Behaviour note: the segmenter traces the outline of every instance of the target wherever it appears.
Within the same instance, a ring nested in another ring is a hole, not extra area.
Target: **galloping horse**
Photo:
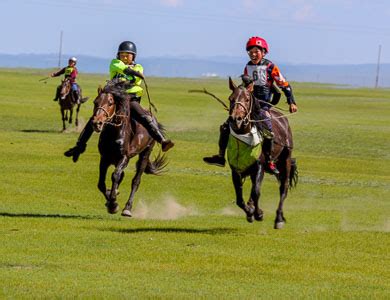
[[[132,157],[138,155],[138,160],[136,164],[136,173],[132,180],[131,192],[127,202],[122,212],[123,216],[130,217],[135,194],[140,184],[141,177],[144,172],[148,174],[158,175],[166,165],[166,159],[164,155],[160,156],[160,154],[151,162],[150,157],[155,142],[144,127],[138,123],[130,120],[130,105],[131,95],[126,93],[123,84],[113,81],[109,82],[103,89],[98,88],[98,95],[94,101],[93,127],[96,132],[101,132],[98,146],[101,157],[100,161],[98,189],[102,192],[106,199],[106,206],[109,213],[113,214],[118,211],[118,205],[116,201],[119,186],[124,177],[124,170]],[[111,190],[106,188],[105,179],[109,165],[114,165],[115,169],[111,176],[112,182]]]
[[[293,141],[291,130],[287,118],[279,112],[272,109],[271,112],[273,130],[275,135],[272,156],[276,161],[277,166],[280,173],[277,178],[280,184],[279,190],[280,194],[279,204],[276,213],[274,228],[279,229],[283,227],[286,220],[283,214],[283,203],[287,196],[288,189],[296,185],[298,178],[297,167],[295,161],[292,157]],[[253,222],[253,219],[259,221],[263,220],[263,212],[259,205],[260,191],[261,186],[264,176],[265,159],[263,154],[244,170],[238,170],[229,159],[232,172],[232,177],[236,195],[236,204],[243,209],[247,216],[248,222]],[[254,122],[251,118],[252,107],[254,99],[251,90],[251,86],[246,87],[243,85],[236,86],[233,82],[229,77],[229,87],[233,93],[229,96],[230,106],[229,116],[231,133],[229,139],[229,143],[235,138],[231,135],[246,135],[250,134]],[[250,175],[252,186],[249,201],[245,204],[242,193],[244,178]],[[228,159],[229,157],[229,147],[228,149]]]
[[[78,126],[78,116],[81,104],[77,104],[75,100],[73,97],[71,90],[72,85],[69,79],[67,78],[66,78],[62,80],[60,88],[59,101],[61,112],[63,124],[63,130],[66,130],[65,120],[66,121],[69,119],[69,123],[70,125],[72,123],[73,111],[74,106],[77,105],[76,114],[75,125]],[[69,118],[68,117],[68,111],[69,113]]]

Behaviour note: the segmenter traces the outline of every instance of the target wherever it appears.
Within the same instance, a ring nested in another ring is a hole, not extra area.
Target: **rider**
[[[141,86],[142,81],[144,78],[142,66],[134,62],[137,52],[136,45],[130,41],[124,41],[119,45],[116,58],[111,61],[110,68],[110,79],[118,78],[129,81],[135,85],[126,91],[128,94],[132,95],[130,105],[132,113],[132,117],[146,128],[153,139],[162,144],[162,151],[166,152],[175,145],[171,140],[165,138],[154,119],[141,107],[140,103],[143,90]],[[64,153],[65,156],[72,157],[75,163],[80,155],[86,148],[86,144],[93,132],[92,117],[91,117],[81,133],[75,147],[70,149]],[[121,145],[123,144],[123,138],[116,141]]]
[[[64,74],[65,79],[69,78],[71,85],[72,92],[74,101],[75,103],[80,104],[81,99],[80,90],[78,85],[76,82],[76,78],[78,74],[78,71],[76,67],[77,62],[77,58],[75,57],[70,57],[68,61],[68,66],[63,68],[60,70],[49,75],[52,77],[56,77],[61,75]],[[54,97],[53,101],[57,101],[60,97],[60,93],[61,85],[57,87],[55,98]]]
[[[263,132],[264,140],[263,148],[268,170],[274,174],[280,174],[271,156],[274,136],[272,129],[271,116],[269,110],[271,107],[270,103],[271,99],[271,92],[274,82],[282,90],[286,97],[289,105],[289,112],[294,113],[298,109],[294,99],[291,86],[285,79],[280,72],[278,67],[270,61],[264,58],[267,53],[269,53],[269,48],[267,43],[263,38],[255,36],[249,39],[246,45],[246,49],[250,60],[246,65],[244,69],[244,75],[250,76],[254,83],[253,92],[254,98],[256,99],[253,112],[253,116],[255,120],[264,120],[256,123],[257,127]],[[227,121],[220,126],[219,154],[202,159],[207,163],[223,167],[225,164],[225,151],[228,143],[229,135],[229,122]]]

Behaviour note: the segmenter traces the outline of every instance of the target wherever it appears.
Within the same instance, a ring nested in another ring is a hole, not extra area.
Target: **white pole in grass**
[[[62,50],[63,32],[61,29],[61,31],[60,34],[60,38],[59,53],[58,64],[58,68],[62,67],[61,66],[61,62]]]
[[[378,58],[377,63],[376,78],[375,84],[375,88],[378,88],[379,76],[380,63],[381,49],[381,45],[379,45]]]

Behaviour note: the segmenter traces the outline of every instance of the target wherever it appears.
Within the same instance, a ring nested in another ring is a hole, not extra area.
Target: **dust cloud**
[[[199,211],[195,207],[191,206],[186,207],[178,203],[174,197],[170,196],[165,198],[161,201],[155,201],[148,203],[142,200],[138,202],[134,210],[133,215],[135,218],[142,219],[171,220],[175,220],[182,217],[200,215]]]

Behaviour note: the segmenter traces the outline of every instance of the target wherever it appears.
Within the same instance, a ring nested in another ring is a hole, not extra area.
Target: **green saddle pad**
[[[251,133],[243,135],[237,135],[231,130],[228,143],[227,152],[227,156],[230,167],[238,172],[238,173],[242,173],[246,170],[258,160],[260,156],[262,148],[262,140],[259,136],[256,130],[252,130]],[[248,135],[252,135],[252,137],[248,137]]]

